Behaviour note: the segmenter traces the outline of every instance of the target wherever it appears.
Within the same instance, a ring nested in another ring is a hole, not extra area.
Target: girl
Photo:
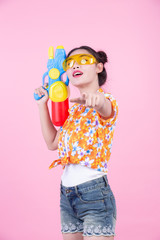
[[[107,177],[108,168],[108,163],[111,153],[113,139],[113,135],[117,120],[118,110],[118,104],[115,98],[109,93],[104,93],[101,87],[106,81],[107,75],[104,65],[108,60],[106,53],[102,51],[97,52],[93,49],[87,46],[80,46],[82,47],[71,49],[63,63],[63,67],[72,85],[77,87],[80,93],[80,97],[69,100],[75,104],[69,110],[69,115],[63,126],[57,131],[51,121],[47,105],[48,97],[48,92],[41,87],[34,90],[40,96],[45,94],[44,97],[37,101],[39,109],[42,132],[48,149],[53,150],[58,149],[59,159],[54,161],[49,168],[55,167],[61,163],[64,170],[61,178],[60,191],[61,230],[64,240],[114,240],[117,214],[116,202]]]

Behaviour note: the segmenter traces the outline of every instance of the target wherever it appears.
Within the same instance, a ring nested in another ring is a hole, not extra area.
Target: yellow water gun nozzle
[[[48,55],[49,59],[54,59],[54,50],[53,46],[50,46],[48,51]]]

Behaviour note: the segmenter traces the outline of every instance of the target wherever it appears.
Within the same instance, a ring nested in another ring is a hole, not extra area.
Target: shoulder
[[[76,103],[72,105],[68,110],[69,114],[70,114],[74,113],[76,109],[77,109],[80,104]]]

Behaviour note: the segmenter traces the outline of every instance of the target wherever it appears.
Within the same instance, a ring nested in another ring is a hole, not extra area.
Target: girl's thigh
[[[62,232],[63,240],[83,240],[83,236],[81,235],[84,233],[78,232],[74,233],[63,233]]]

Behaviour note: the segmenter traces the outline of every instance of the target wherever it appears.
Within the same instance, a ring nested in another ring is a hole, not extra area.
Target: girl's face
[[[66,72],[67,75],[72,84],[77,87],[79,86],[80,87],[89,85],[94,81],[98,81],[98,73],[102,71],[103,69],[103,63],[100,63],[96,64],[96,63],[89,65],[79,65],[75,60],[75,62],[72,68],[68,69]],[[84,49],[79,49],[72,52],[69,57],[76,54],[91,54],[91,53]],[[83,74],[78,76],[78,77],[75,76],[74,78],[73,73],[75,71],[78,70],[82,72]]]

